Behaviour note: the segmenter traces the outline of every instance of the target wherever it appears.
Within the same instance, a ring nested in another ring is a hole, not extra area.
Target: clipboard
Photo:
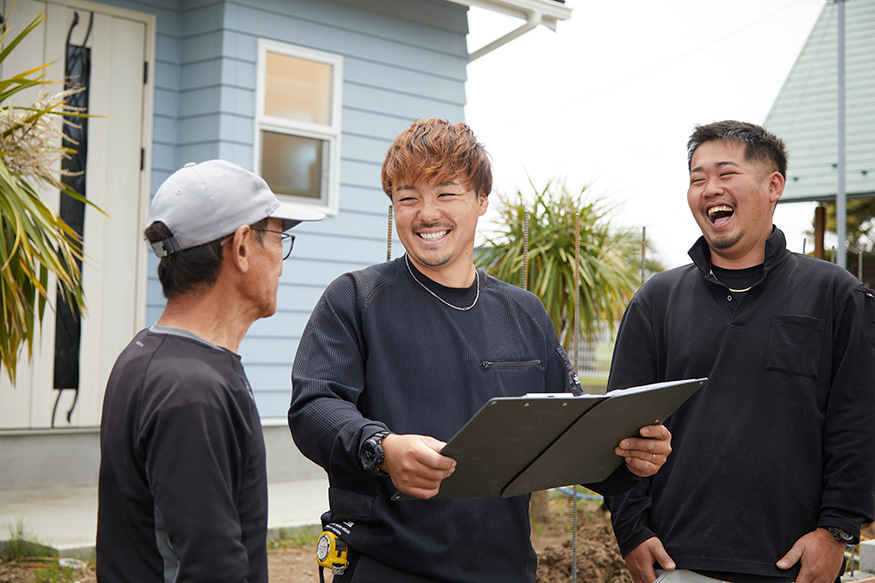
[[[706,382],[706,378],[664,382],[613,391],[605,395],[583,395],[539,393],[518,397],[499,397],[489,400],[439,452],[458,461],[454,473],[442,481],[437,498],[476,497],[509,497],[554,487],[602,481],[624,461],[613,450],[622,439],[637,436],[640,427],[661,423]],[[393,500],[415,499],[399,492],[393,496]]]

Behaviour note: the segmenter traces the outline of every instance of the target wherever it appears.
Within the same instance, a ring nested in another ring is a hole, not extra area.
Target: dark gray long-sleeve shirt
[[[389,478],[374,477],[362,470],[358,453],[361,440],[384,428],[400,434],[416,433],[447,441],[491,398],[538,392],[580,392],[580,387],[544,307],[535,295],[479,273],[480,295],[474,308],[462,312],[446,306],[415,281],[402,258],[345,275],[330,284],[316,307],[302,337],[292,372],[293,390],[288,422],[297,445],[304,454],[327,470],[330,480],[331,521],[354,521],[348,541],[356,550],[396,569],[443,581],[514,583],[535,581],[536,557],[530,543],[527,495],[504,499],[451,499],[390,501],[395,490]],[[416,271],[418,280],[456,307],[470,305],[478,294],[475,285],[464,290],[442,287]]]
[[[267,524],[267,488],[264,439],[256,405],[238,355],[178,330],[155,327],[168,333],[141,330],[119,356],[108,381],[102,418],[96,572],[100,582],[264,582],[268,581],[266,538]]]

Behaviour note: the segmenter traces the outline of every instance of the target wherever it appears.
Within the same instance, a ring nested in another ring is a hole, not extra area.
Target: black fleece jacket
[[[777,577],[791,582],[799,570],[782,571],[774,565],[800,537],[820,526],[837,526],[858,536],[861,524],[872,520],[875,503],[875,467],[870,456],[875,437],[875,295],[846,271],[832,264],[787,251],[783,233],[776,229],[766,243],[763,277],[744,294],[732,293],[709,273],[710,253],[703,238],[689,252],[695,263],[655,275],[636,295],[624,315],[615,349],[608,389],[682,378],[709,377],[709,381],[667,421],[673,436],[673,451],[663,469],[628,492],[610,499],[613,525],[623,555],[651,536],[658,536],[680,569]]]

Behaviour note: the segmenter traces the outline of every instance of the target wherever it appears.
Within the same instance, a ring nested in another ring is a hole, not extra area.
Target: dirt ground
[[[631,583],[615,545],[608,518],[602,510],[599,502],[581,500],[578,504],[578,581],[589,583]],[[538,583],[563,583],[571,581],[572,533],[572,506],[570,497],[561,497],[549,501],[547,522],[532,524],[532,542],[539,556]],[[315,558],[314,537],[308,537],[302,545],[289,541],[271,543],[268,552],[270,583],[314,583],[320,580]],[[0,564],[0,583],[96,583],[93,563],[84,564],[84,570],[61,569],[50,559],[26,559]]]
[[[631,583],[631,578],[616,547],[608,516],[601,509],[601,502],[580,500],[578,504],[578,528],[577,547],[578,565],[577,580],[583,583]],[[542,524],[532,524],[532,542],[539,558],[537,583],[566,583],[572,580],[572,506],[570,497],[552,499],[548,505],[548,520]],[[270,583],[312,583],[318,580],[318,569],[315,563],[315,551],[312,544],[304,547],[272,550],[269,555]]]
[[[631,583],[631,579],[617,550],[608,516],[601,510],[600,503],[591,501],[580,501],[578,505],[578,519],[577,553],[578,561],[577,580],[583,583]],[[548,520],[544,524],[533,524],[532,541],[539,557],[537,583],[566,583],[572,580],[572,506],[569,497],[551,499],[548,505]],[[313,583],[320,580],[315,560],[314,541],[308,540],[302,546],[293,542],[272,543],[268,552],[270,579],[272,583]],[[84,564],[84,571],[59,568],[56,561],[45,559],[27,559],[0,564],[0,583],[96,583],[93,563]],[[875,539],[875,524],[864,526],[863,539]]]

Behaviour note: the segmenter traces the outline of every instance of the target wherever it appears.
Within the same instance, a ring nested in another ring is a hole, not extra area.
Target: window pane
[[[262,176],[276,194],[283,194],[320,200],[323,192],[323,150],[328,150],[323,140],[283,134],[274,132],[262,131],[262,142],[261,146],[262,158]]]
[[[303,59],[268,51],[266,54],[265,115],[325,125],[332,124],[331,115],[332,65]]]

